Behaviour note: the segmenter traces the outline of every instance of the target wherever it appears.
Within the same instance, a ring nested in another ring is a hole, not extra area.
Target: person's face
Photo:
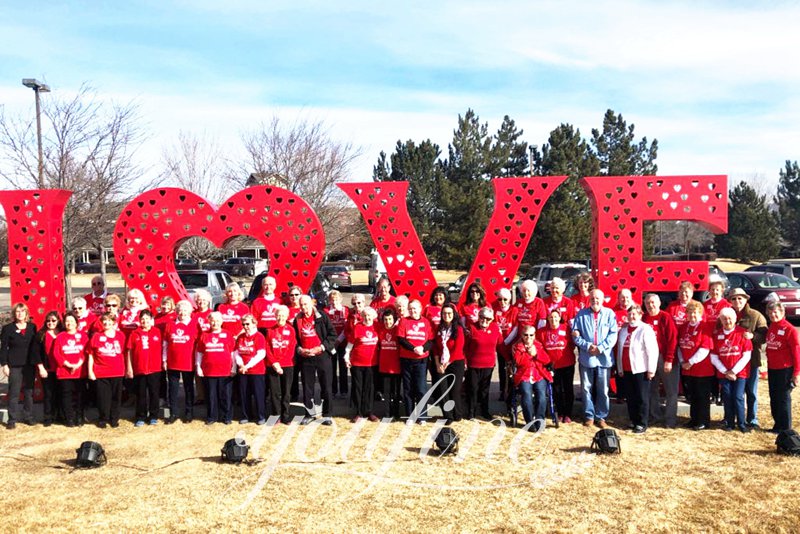
[[[720,323],[725,330],[730,330],[734,328],[735,324],[735,319],[727,315],[723,315],[718,319],[720,319]]]
[[[91,281],[92,290],[95,295],[101,295],[104,290],[104,283],[102,279],[96,279]]]
[[[23,322],[27,321],[27,313],[24,309],[20,308],[17,308],[14,312],[15,320],[20,323]]]
[[[118,313],[120,304],[115,300],[107,300],[104,304],[106,310],[112,313]]]
[[[275,291],[276,287],[276,281],[270,278],[265,278],[263,283],[263,287],[264,291],[267,295],[273,295]]]
[[[140,323],[141,327],[145,330],[149,330],[154,324],[154,320],[152,316],[148,315],[144,315],[140,317]]]
[[[67,316],[64,321],[64,325],[67,332],[71,334],[75,333],[77,330],[77,322],[75,318],[71,316]]]
[[[129,295],[127,299],[128,307],[133,308],[142,307],[143,303],[141,298],[136,295]]]
[[[645,305],[647,313],[652,316],[658,315],[660,308],[660,303],[658,299],[650,297],[646,300]]]
[[[420,319],[421,315],[421,305],[417,302],[416,302],[409,305],[409,312],[412,319],[416,320]]]
[[[177,312],[176,313],[178,318],[182,320],[184,320],[190,318],[191,314],[191,310],[190,306],[182,305],[177,308]]]
[[[277,323],[279,326],[283,326],[287,323],[288,319],[288,311],[285,311],[281,310],[276,313],[276,319]]]
[[[448,325],[453,322],[454,316],[454,312],[452,308],[448,307],[442,310],[441,316],[441,320],[444,324]]]
[[[738,296],[738,295],[731,298],[730,301],[734,310],[738,312],[743,310],[748,300],[743,296]]]
[[[83,317],[85,314],[86,309],[85,305],[73,304],[72,309],[78,316]],[[21,310],[17,310],[18,313]]]
[[[470,302],[479,302],[480,298],[480,290],[474,287],[469,290],[469,294],[468,297]]]
[[[784,319],[785,313],[783,309],[776,307],[768,310],[768,316],[771,322],[778,322]]]
[[[114,329],[116,326],[116,321],[110,318],[103,318],[101,321],[103,327],[106,331]]]
[[[555,284],[551,284],[550,287],[550,293],[553,299],[557,301],[563,296],[563,291],[560,286],[559,286]]]
[[[161,309],[163,313],[170,313],[175,310],[175,303],[172,301],[163,301],[161,305]]]
[[[251,335],[255,333],[257,329],[256,322],[253,318],[244,318],[242,321],[243,328],[248,335]]]
[[[556,328],[560,325],[560,321],[561,317],[559,312],[553,311],[548,315],[547,319],[548,325],[552,328]]]
[[[353,306],[353,307],[357,313],[360,313],[365,307],[365,301],[363,297],[353,297],[351,301]]]
[[[290,306],[295,307],[295,308],[299,306],[299,299],[301,295],[301,292],[297,289],[294,288],[290,290],[289,294],[290,302]]]
[[[59,321],[57,317],[52,317],[52,316],[47,318],[45,323],[47,331],[48,330],[54,330],[58,327],[58,323]]]
[[[395,318],[391,315],[385,315],[383,318],[383,324],[386,329],[390,329],[394,326],[395,322]]]
[[[478,324],[479,328],[484,329],[488,327],[491,323],[493,319],[492,317],[481,315],[478,320]]]
[[[384,297],[390,294],[389,286],[388,282],[384,279],[382,279],[382,280],[378,285],[378,290],[377,292],[379,296]]]
[[[680,302],[685,303],[689,302],[693,296],[693,289],[689,287],[684,287],[680,289],[678,294]]]
[[[623,292],[618,295],[618,303],[621,309],[628,309],[632,305],[633,301],[631,295],[626,292]]]
[[[408,303],[401,301],[396,303],[396,307],[399,317],[407,317],[409,314],[409,307]]]
[[[587,280],[582,280],[578,282],[578,288],[581,294],[585,295],[589,293],[590,289],[590,282]]]
[[[342,298],[338,295],[330,295],[328,299],[329,305],[332,307],[337,308],[341,307]]]
[[[700,308],[696,308],[691,310],[687,313],[687,317],[690,323],[697,323],[701,320],[702,316],[702,311]]]
[[[510,298],[502,295],[497,295],[497,300],[503,308],[504,308],[510,304]]]
[[[312,301],[309,299],[301,299],[300,304],[302,313],[307,317],[313,316],[314,311],[314,307]]]
[[[535,329],[528,329],[521,334],[524,346],[529,347],[533,345],[535,340]]]
[[[524,285],[526,286],[522,286],[521,293],[522,296],[525,301],[529,301],[533,299],[534,295],[533,291],[530,286]]]
[[[709,293],[712,299],[716,301],[722,298],[723,294],[723,289],[722,284],[716,283],[709,287]]]
[[[638,310],[632,309],[630,310],[629,310],[627,314],[629,323],[633,323],[634,324],[638,323],[641,320],[642,316],[642,312],[641,314]]]
[[[239,302],[241,298],[241,293],[238,287],[232,287],[226,290],[226,296],[230,304],[235,304]]]
[[[603,304],[603,295],[597,292],[593,292],[590,297],[590,306],[595,312],[599,311]]]
[[[445,300],[445,296],[443,293],[439,292],[434,295],[434,304],[438,306],[442,306],[444,304]]]
[[[366,326],[370,326],[374,323],[375,317],[373,314],[364,314],[362,315],[363,323]]]
[[[211,330],[217,331],[221,329],[223,322],[221,318],[222,317],[214,316],[210,316],[209,318],[209,322]]]

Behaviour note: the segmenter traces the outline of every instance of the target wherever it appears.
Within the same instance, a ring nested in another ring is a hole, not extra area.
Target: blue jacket
[[[574,343],[579,348],[579,364],[588,368],[602,367],[607,368],[613,365],[613,349],[617,341],[618,329],[615,313],[611,309],[603,307],[599,312],[597,323],[597,345],[602,353],[594,356],[588,352],[589,346],[594,343],[595,335],[595,324],[594,311],[590,308],[584,308],[577,313],[573,323],[573,332],[579,332],[579,336],[573,336]]]

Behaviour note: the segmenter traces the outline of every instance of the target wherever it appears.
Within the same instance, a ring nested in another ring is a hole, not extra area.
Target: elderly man
[[[575,317],[572,333],[575,345],[579,348],[579,366],[583,395],[585,426],[591,426],[595,421],[600,428],[607,428],[606,420],[609,410],[608,382],[613,360],[612,353],[617,340],[618,329],[616,317],[613,311],[603,306],[604,296],[602,290],[596,289],[590,295],[590,307],[582,309]]]
[[[663,422],[667,428],[675,428],[677,424],[677,405],[678,385],[680,376],[679,365],[673,365],[675,358],[678,337],[676,326],[672,317],[666,312],[661,310],[661,300],[657,294],[649,293],[644,300],[646,312],[643,318],[643,322],[650,325],[655,332],[659,350],[659,356],[655,375],[650,386],[650,416],[653,422]],[[665,406],[661,407],[659,388],[660,383],[663,383],[665,394]]]
[[[107,293],[105,286],[105,283],[102,277],[98,275],[92,278],[91,284],[92,288],[92,291],[83,297],[86,301],[88,311],[98,317],[105,312],[105,306],[104,304]]]
[[[748,331],[747,338],[751,340],[752,348],[750,363],[750,372],[745,382],[746,410],[745,422],[748,427],[759,428],[759,424],[757,416],[757,394],[759,375],[759,369],[761,365],[761,358],[766,340],[768,328],[766,318],[759,312],[751,308],[748,303],[750,296],[740,288],[735,288],[730,293],[728,299],[737,316],[736,324]]]
[[[300,423],[304,425],[311,423],[315,417],[314,396],[315,379],[319,380],[321,393],[322,407],[322,425],[331,425],[332,395],[332,359],[336,349],[337,334],[335,329],[327,315],[319,313],[315,308],[312,298],[304,294],[300,299],[301,312],[295,317],[294,322],[297,338],[297,346],[296,351],[302,367],[303,387],[303,394],[305,406],[308,413]]]

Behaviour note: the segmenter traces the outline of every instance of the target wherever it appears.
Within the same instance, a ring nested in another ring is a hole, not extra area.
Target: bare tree
[[[233,167],[228,179],[237,189],[261,183],[270,183],[284,188],[300,196],[309,203],[320,219],[326,234],[326,252],[331,255],[349,242],[354,234],[367,232],[360,217],[352,217],[348,210],[353,205],[335,184],[348,179],[350,166],[360,154],[360,150],[351,144],[334,140],[323,122],[300,119],[288,126],[283,124],[276,116],[270,122],[261,124],[257,129],[243,134],[242,139],[247,155],[246,159]]]
[[[102,249],[110,245],[115,220],[125,203],[139,191],[147,188],[148,184],[140,183],[142,172],[134,160],[134,153],[144,137],[139,121],[138,107],[133,103],[123,105],[101,101],[90,86],[84,84],[72,98],[61,98],[56,94],[48,95],[42,104],[44,177],[47,188],[66,189],[74,191],[64,215],[64,253],[72,273],[77,252],[89,248],[99,251],[102,260]],[[19,189],[37,189],[38,157],[34,122],[6,116],[3,112],[0,116],[0,178]],[[67,276],[67,296],[71,295],[71,279]],[[105,262],[101,260],[101,271],[105,274]]]

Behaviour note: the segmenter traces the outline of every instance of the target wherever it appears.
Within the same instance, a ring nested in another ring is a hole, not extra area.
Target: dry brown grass
[[[242,428],[249,444],[264,427],[205,426],[200,422],[136,429],[127,421],[119,429],[22,427],[0,433],[0,462],[5,488],[0,497],[3,530],[159,530],[420,531],[597,531],[601,530],[654,531],[795,531],[800,509],[796,491],[800,486],[800,459],[775,455],[774,436],[761,432],[746,435],[715,430],[699,432],[653,428],[640,437],[622,431],[623,455],[611,457],[587,453],[594,431],[573,423],[540,435],[525,434],[515,463],[506,454],[518,431],[506,430],[492,455],[485,450],[498,431],[488,423],[461,422],[454,425],[461,437],[463,458],[420,456],[418,449],[426,443],[434,425],[408,427],[398,423],[390,425],[370,457],[365,452],[379,425],[366,423],[342,462],[343,437],[355,427],[344,419],[337,419],[337,427],[292,427],[295,431],[284,454],[274,455],[289,427],[277,426],[268,433],[258,455],[266,460],[246,466],[219,463],[220,446]],[[84,440],[100,441],[108,452],[109,464],[97,470],[72,470],[76,447]],[[762,380],[760,418],[765,427],[772,424],[766,399],[766,382]],[[336,448],[321,459],[317,458],[326,439],[336,432]],[[261,475],[270,472],[271,458],[280,459],[261,491],[254,490]],[[394,462],[384,461],[396,442],[398,455]],[[465,444],[474,430],[476,441],[467,451]],[[255,497],[244,507],[251,490]],[[795,414],[800,407],[795,395]]]

